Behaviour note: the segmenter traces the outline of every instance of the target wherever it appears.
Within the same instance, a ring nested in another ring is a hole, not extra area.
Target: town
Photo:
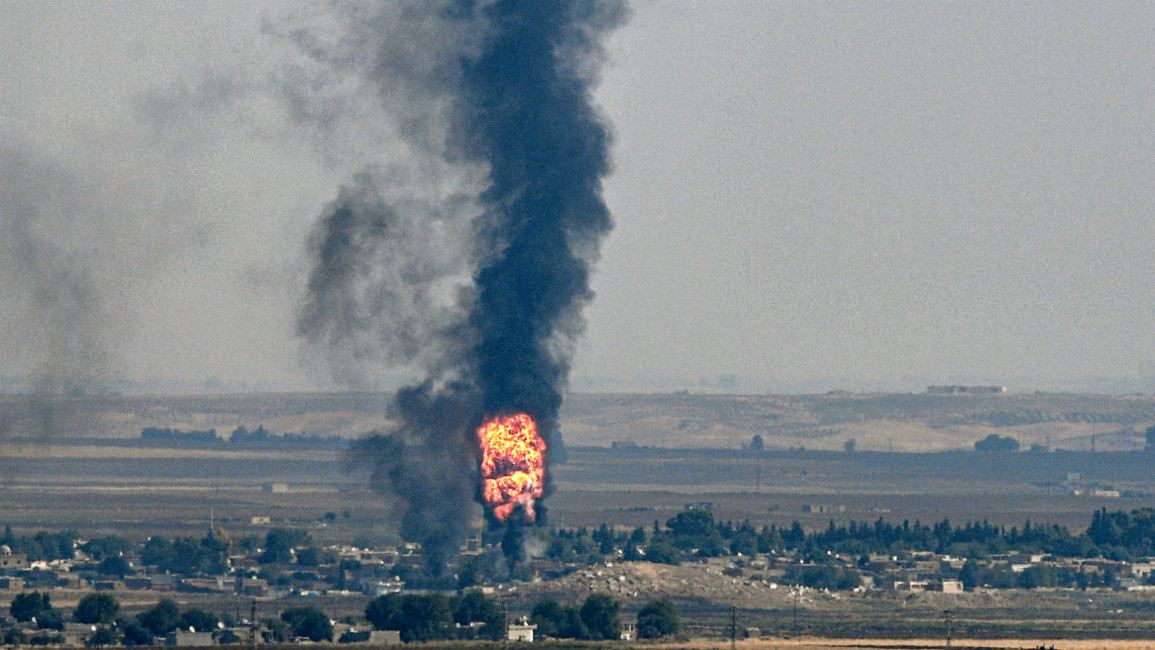
[[[449,566],[432,565],[415,542],[378,549],[345,545],[317,546],[305,528],[270,526],[265,534],[234,539],[219,525],[198,539],[151,537],[138,543],[117,535],[85,538],[71,531],[17,535],[8,527],[0,540],[0,583],[9,604],[2,634],[5,643],[44,645],[193,645],[301,641],[394,643],[438,639],[653,638],[688,634],[726,636],[726,627],[695,620],[690,600],[642,578],[644,567],[681,567],[703,585],[713,579],[798,600],[807,594],[964,593],[997,590],[1060,590],[1106,593],[1155,589],[1155,510],[1097,511],[1083,534],[1073,534],[1061,526],[1024,524],[1010,529],[976,522],[956,526],[948,522],[850,523],[807,532],[798,523],[782,528],[715,520],[709,503],[690,503],[677,515],[647,528],[533,529],[526,544],[541,551],[512,564],[501,554],[497,527],[475,529]],[[743,636],[764,632],[746,625]],[[196,604],[181,611],[177,600]]]

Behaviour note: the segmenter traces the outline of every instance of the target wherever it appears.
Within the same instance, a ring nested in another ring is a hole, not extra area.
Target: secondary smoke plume
[[[393,115],[412,165],[407,175],[370,167],[342,192],[322,217],[314,244],[316,260],[297,327],[305,340],[326,349],[337,379],[371,378],[373,363],[406,364],[421,371],[417,384],[399,392],[390,409],[396,429],[361,440],[351,455],[371,471],[374,486],[402,498],[402,535],[422,543],[433,567],[441,567],[463,538],[471,501],[480,500],[478,429],[487,418],[523,413],[532,418],[544,438],[546,454],[561,448],[557,424],[573,343],[583,326],[580,310],[592,297],[587,280],[602,237],[611,229],[611,218],[601,196],[601,179],[608,173],[610,140],[606,124],[590,101],[602,57],[601,38],[626,18],[624,4],[610,1],[550,2],[516,0],[491,2],[400,3],[347,23],[376,26],[388,33],[380,42],[356,29],[330,52],[302,35],[315,59],[347,70],[357,67],[358,55],[341,47],[373,44],[372,62],[363,72],[379,90],[383,107]],[[518,525],[534,520],[531,508],[511,518],[504,550],[515,558],[520,552]]]
[[[2,338],[19,343],[3,352],[12,365],[23,370],[32,382],[24,388],[29,394],[18,414],[13,411],[0,415],[0,435],[10,428],[18,428],[25,434],[45,435],[63,431],[77,432],[76,396],[103,393],[111,364],[107,343],[103,301],[85,251],[65,248],[54,239],[68,233],[70,215],[78,209],[77,197],[84,194],[76,182],[60,170],[38,162],[18,150],[0,147],[0,287],[7,291],[7,312],[0,312],[0,320],[8,330]]]

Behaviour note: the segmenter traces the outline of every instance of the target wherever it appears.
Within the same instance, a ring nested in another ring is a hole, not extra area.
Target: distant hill
[[[741,448],[760,435],[766,449],[784,449],[930,452],[974,448],[974,443],[994,434],[1015,439],[1022,448],[1115,451],[1143,449],[1143,431],[1155,421],[1155,397],[1036,393],[1026,394],[856,394],[839,392],[819,395],[782,395],[612,394],[570,393],[566,398],[559,421],[567,445],[609,447],[615,443],[670,448]],[[241,426],[251,429],[261,426],[275,433],[352,439],[370,430],[387,428],[387,395],[378,393],[272,393],[223,395],[46,397],[0,395],[0,436],[11,438],[138,438],[147,427],[188,431],[213,429],[224,435]]]
[[[856,450],[927,452],[974,448],[974,443],[994,433],[1017,440],[1025,451],[1033,445],[1053,449],[1090,450],[1093,443],[1099,451],[1142,449],[1144,429],[1155,421],[1155,396],[1117,396],[1033,393],[961,394],[867,394],[831,393],[822,395],[758,396],[729,396],[682,394],[650,395],[574,394],[567,396],[561,420],[566,441],[571,445],[611,446],[614,442],[659,447],[710,447],[737,448],[750,443],[754,435],[760,435],[767,449],[842,450],[851,439]]]

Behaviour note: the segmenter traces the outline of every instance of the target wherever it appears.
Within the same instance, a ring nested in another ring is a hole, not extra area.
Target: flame
[[[482,492],[485,503],[499,520],[506,521],[518,505],[523,506],[526,522],[533,522],[535,518],[534,501],[543,495],[545,473],[544,460],[545,442],[537,433],[535,422],[528,414],[521,413],[490,419],[477,430],[481,451]]]

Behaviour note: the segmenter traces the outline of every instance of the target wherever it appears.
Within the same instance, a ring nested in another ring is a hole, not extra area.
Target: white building
[[[527,619],[523,618],[519,622],[508,625],[507,632],[507,639],[511,641],[534,642],[534,631],[538,626],[528,623]]]

